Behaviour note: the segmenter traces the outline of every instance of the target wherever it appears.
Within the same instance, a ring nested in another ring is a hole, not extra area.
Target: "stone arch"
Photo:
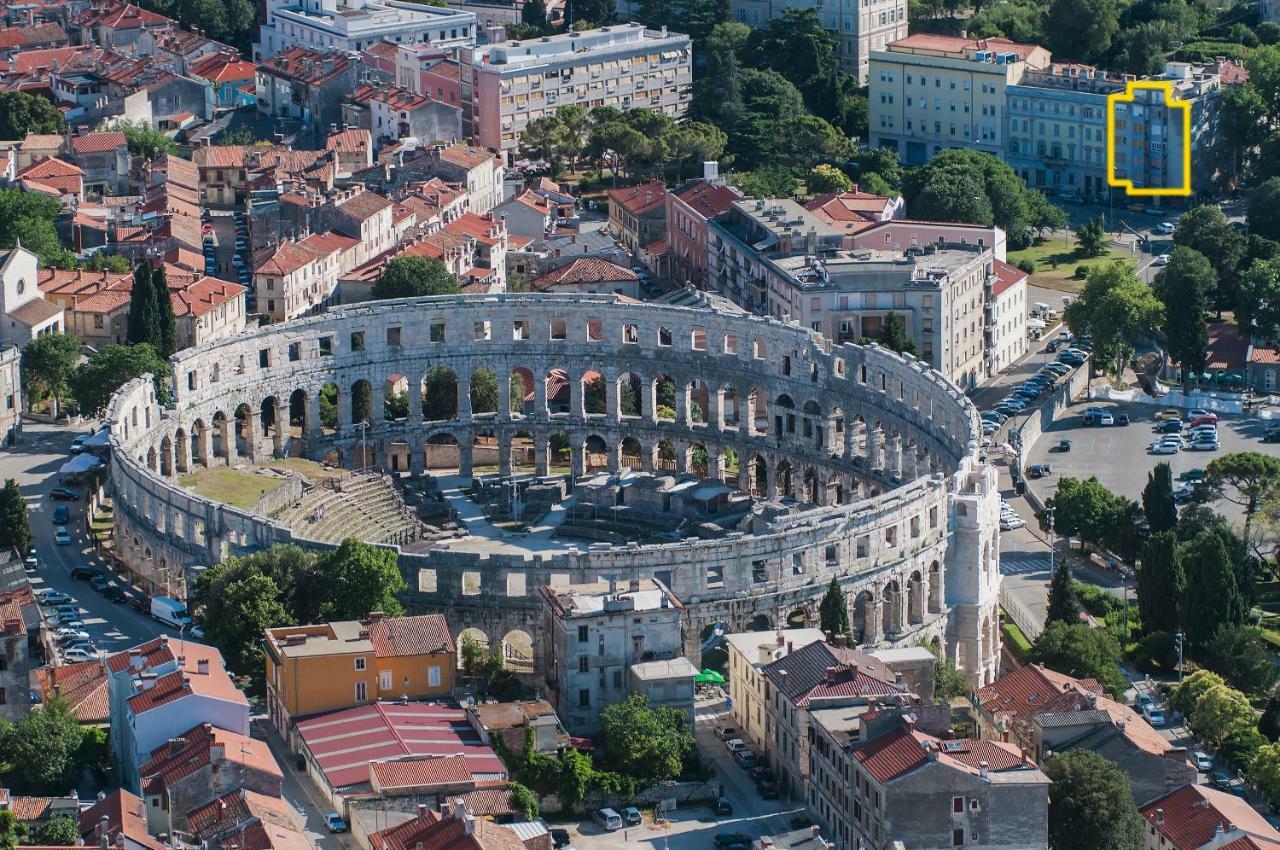
[[[191,442],[187,430],[180,426],[175,429],[174,437],[175,459],[175,468],[177,473],[185,473],[190,471],[190,455]]]
[[[610,447],[606,440],[597,434],[589,434],[582,443],[583,460],[585,471],[589,473],[606,470],[609,468]]]
[[[488,650],[490,643],[488,635],[482,629],[472,626],[463,629],[458,635],[457,643],[459,668],[465,670],[466,666],[464,644],[474,642],[479,649]]]
[[[654,400],[653,407],[654,418],[663,421],[674,421],[679,415],[678,396],[678,386],[676,381],[664,372],[654,375],[650,385]]]
[[[767,461],[759,454],[752,454],[748,461],[748,484],[751,495],[759,497],[766,495],[769,490],[768,483],[770,479],[770,474]]]
[[[212,430],[210,444],[213,457],[227,457],[227,447],[225,439],[227,428],[227,417],[223,411],[218,410],[211,416]],[[210,465],[211,459],[205,458],[206,465]]]
[[[787,616],[785,621],[787,629],[804,628],[808,626],[808,612],[802,607],[791,610]]]
[[[471,453],[472,473],[485,472],[495,472],[500,470],[500,444],[492,429],[488,428],[481,428],[474,431],[471,442]]]
[[[716,471],[710,468],[711,455],[703,444],[699,442],[695,442],[689,445],[689,472],[700,478],[715,477]]]
[[[621,445],[621,461],[623,465],[632,469],[644,469],[643,453],[644,451],[643,446],[639,440],[632,436],[628,436],[623,438]]]
[[[393,373],[387,377],[383,383],[382,404],[382,410],[373,412],[374,418],[382,417],[380,421],[406,421],[410,413],[410,378],[401,373]]]
[[[655,447],[656,457],[653,465],[655,470],[666,471],[673,471],[677,468],[676,451],[675,445],[672,440],[664,438],[657,443]]]
[[[458,413],[458,382],[456,374],[453,370],[446,367],[437,366],[427,370],[422,379],[422,413],[424,421],[433,422],[456,420]]]
[[[907,619],[909,624],[916,625],[924,623],[925,603],[925,595],[924,582],[921,573],[917,570],[912,573],[908,580],[907,587]]]
[[[320,420],[319,427],[323,434],[334,434],[339,426],[340,419],[338,406],[339,402],[339,389],[336,383],[331,380],[322,385],[319,391],[320,396],[319,411]]]
[[[509,670],[519,673],[533,673],[535,668],[535,660],[534,641],[530,634],[520,629],[513,629],[505,634],[502,639],[502,650],[504,666]]]
[[[818,472],[814,467],[810,466],[805,469],[803,479],[803,489],[802,496],[803,500],[815,504],[822,504],[826,501],[823,497],[823,485]]]
[[[528,431],[517,431],[512,437],[510,447],[511,469],[512,474],[529,474],[536,472],[537,454],[535,448],[535,439],[532,433]]]
[[[900,587],[897,580],[891,580],[884,587],[882,598],[882,632],[886,637],[897,634],[901,627],[899,608]]]
[[[487,417],[497,416],[498,408],[498,402],[499,398],[497,376],[493,370],[487,367],[482,367],[473,371],[469,381],[469,404],[472,416]]]
[[[817,402],[811,399],[805,402],[803,409],[803,414],[801,426],[801,436],[812,441],[820,448],[824,446],[825,430],[822,408]]]
[[[365,422],[374,423],[372,405],[373,392],[372,383],[367,379],[361,378],[352,383],[350,389],[350,421],[354,424]]]
[[[621,416],[626,417],[639,417],[643,414],[642,403],[642,397],[645,385],[644,379],[637,373],[632,371],[622,372],[617,381],[618,399]]]
[[[189,455],[192,466],[198,461],[206,466],[210,465],[210,459],[205,456],[206,436],[208,427],[202,418],[198,418],[192,424],[189,439]]]
[[[791,461],[786,457],[777,462],[774,476],[776,493],[780,497],[795,498],[794,484],[794,471]]]
[[[583,416],[605,416],[610,413],[607,409],[607,395],[606,383],[603,376],[599,371],[592,369],[584,372],[581,379],[581,394],[583,405]]]
[[[256,437],[251,426],[252,410],[247,403],[240,403],[234,411],[234,426],[235,448],[238,455],[243,457],[249,453],[249,448]]]
[[[572,468],[572,456],[570,439],[564,431],[557,431],[550,434],[547,439],[547,460],[550,470],[554,473],[575,472]]]
[[[855,643],[866,643],[869,639],[869,630],[874,614],[874,597],[869,591],[863,590],[856,594],[850,603],[849,611],[852,635]]]
[[[933,614],[941,613],[942,609],[943,587],[941,565],[935,560],[931,564],[928,570],[928,613]]]
[[[308,405],[309,397],[306,390],[300,388],[294,390],[289,396],[289,424],[291,436],[300,437],[308,431],[317,427],[318,423],[307,422],[309,415]]]
[[[160,444],[159,461],[159,471],[161,475],[171,477],[174,475],[174,469],[172,465],[174,455],[173,442],[169,435],[165,435],[162,439]]]
[[[154,472],[158,471],[158,455],[155,446],[151,446],[147,448],[146,459],[146,464],[149,469]]]
[[[730,383],[722,386],[720,408],[722,421],[725,427],[734,428],[739,428],[742,421],[742,400],[734,384]]]
[[[532,371],[526,367],[520,366],[513,369],[509,375],[510,387],[510,411],[513,417],[522,418],[532,414],[536,416],[538,412],[533,410],[536,401],[535,380]]]
[[[326,465],[337,468],[343,467],[343,455],[340,448],[335,447],[328,450],[321,459],[321,462]]]
[[[700,380],[694,379],[685,384],[685,394],[688,399],[688,418],[691,423],[697,425],[708,425],[709,395],[707,384]]]
[[[563,369],[554,368],[547,371],[544,381],[548,410],[548,415],[559,415],[569,413],[571,397],[569,374]]]
[[[748,425],[748,433],[755,434],[766,434],[771,430],[770,419],[770,407],[767,401],[765,393],[757,387],[752,387],[745,395],[745,404],[742,409],[742,416],[746,417]]]
[[[279,425],[279,401],[277,396],[271,395],[264,398],[259,405],[260,423],[260,432],[262,436],[276,436]]]
[[[761,613],[756,615],[746,623],[744,630],[756,632],[773,631],[774,629],[769,617],[765,614]]]

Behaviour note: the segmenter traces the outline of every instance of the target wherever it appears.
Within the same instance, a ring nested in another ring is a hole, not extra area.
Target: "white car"
[[[74,647],[67,650],[62,653],[63,660],[67,662],[85,662],[95,660],[96,655],[80,647]]]
[[[745,751],[747,748],[746,744],[739,738],[734,738],[725,742],[726,747],[730,753],[735,753],[741,751]]]
[[[73,541],[71,536],[65,526],[58,526],[55,531],[55,543],[58,545],[70,545]]]
[[[1148,447],[1148,452],[1157,455],[1168,455],[1177,454],[1180,450],[1180,445],[1173,443],[1158,442],[1151,443]]]
[[[59,605],[71,603],[75,601],[71,596],[51,588],[47,588],[36,594],[39,603],[47,605]]]
[[[1193,451],[1218,451],[1220,448],[1220,444],[1217,439],[1196,439],[1187,448]]]
[[[1114,418],[1111,413],[1103,412],[1098,416],[1098,424],[1104,426],[1110,426],[1115,424]]]
[[[90,640],[90,635],[86,631],[78,629],[74,629],[66,627],[60,627],[54,633],[55,639],[59,645],[70,643],[79,640]]]
[[[1165,719],[1162,711],[1153,704],[1148,704],[1143,706],[1142,713],[1145,718],[1152,727],[1158,728],[1165,725]]]
[[[1016,515],[1011,516],[1002,516],[1000,523],[1000,529],[1006,531],[1024,527],[1026,522]]]
[[[1151,265],[1161,267],[1168,265],[1171,259],[1171,255],[1167,254],[1162,254],[1157,256],[1153,260]]]
[[[1159,224],[1155,227],[1156,232],[1165,235],[1172,235],[1176,230],[1176,225],[1172,222],[1165,221]]]

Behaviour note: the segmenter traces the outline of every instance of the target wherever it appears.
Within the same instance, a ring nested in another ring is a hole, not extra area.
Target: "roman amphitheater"
[[[160,405],[150,379],[123,386],[111,403],[116,538],[120,555],[145,588],[181,596],[194,573],[227,557],[284,542],[325,549],[350,535],[395,548],[407,584],[406,609],[445,612],[453,631],[504,645],[512,662],[539,669],[539,586],[652,576],[668,584],[685,605],[685,652],[698,664],[701,636],[716,623],[733,630],[817,622],[817,605],[834,575],[846,589],[855,638],[870,645],[939,645],[979,685],[994,679],[998,661],[998,494],[994,470],[979,463],[977,412],[957,387],[921,363],[872,346],[836,345],[803,327],[704,303],[697,308],[644,304],[613,296],[506,295],[385,301],[342,307],[181,352],[172,358],[172,404]]]

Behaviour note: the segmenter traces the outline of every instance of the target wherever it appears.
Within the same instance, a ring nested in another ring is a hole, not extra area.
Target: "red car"
[[[1218,418],[1216,414],[1208,413],[1191,420],[1190,425],[1192,427],[1203,425],[1218,425]]]

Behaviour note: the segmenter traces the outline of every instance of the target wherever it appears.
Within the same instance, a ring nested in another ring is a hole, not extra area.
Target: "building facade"
[[[550,658],[546,681],[559,717],[572,734],[591,734],[600,729],[600,711],[606,706],[624,701],[630,693],[629,668],[646,661],[673,659],[682,655],[681,603],[662,583],[655,580],[634,580],[625,591],[610,582],[542,587],[545,657]]]
[[[16,346],[0,346],[0,445],[15,445],[21,436],[23,401],[20,365],[22,350]]]
[[[527,124],[566,105],[613,106],[619,109],[644,108],[678,119],[684,116],[691,100],[692,47],[688,35],[647,29],[637,22],[516,42],[508,42],[461,50],[464,134],[483,147],[508,152],[517,148],[521,132]]]
[[[286,739],[296,719],[324,712],[367,704],[376,700],[401,698],[427,699],[444,697],[452,690],[458,658],[446,623],[442,615],[387,618],[376,612],[367,620],[267,629],[264,651],[269,718]]]
[[[734,21],[756,28],[767,25],[770,20],[780,17],[788,9],[813,8],[817,10],[823,26],[832,32],[838,43],[837,52],[840,70],[857,78],[859,85],[867,85],[871,52],[906,37],[908,32],[907,4],[902,0],[866,0],[860,3],[855,0],[808,0],[798,3],[787,0],[732,0],[730,10]]]
[[[254,61],[268,59],[291,47],[299,46],[327,52],[355,53],[384,40],[400,43],[424,43],[439,47],[463,47],[475,43],[476,15],[465,11],[397,0],[269,0],[265,8],[265,23],[261,26],[258,40],[253,47]]]

